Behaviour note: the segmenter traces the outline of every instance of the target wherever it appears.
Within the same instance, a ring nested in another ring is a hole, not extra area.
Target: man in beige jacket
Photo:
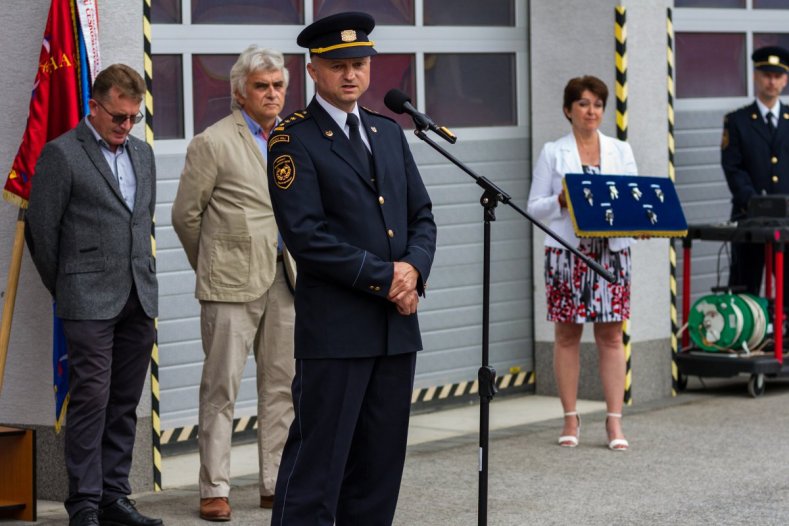
[[[230,74],[232,113],[193,138],[189,146],[184,169],[172,210],[172,224],[196,273],[196,297],[200,300],[202,344],[205,356],[199,398],[200,518],[211,521],[230,521],[231,511],[229,501],[230,455],[234,408],[242,375],[251,348],[257,365],[260,507],[271,508],[281,454],[294,413],[290,389],[294,371],[293,334],[295,317],[292,291],[295,266],[279,237],[267,186],[266,172],[267,140],[284,105],[288,76],[281,53],[251,46],[240,55]]]

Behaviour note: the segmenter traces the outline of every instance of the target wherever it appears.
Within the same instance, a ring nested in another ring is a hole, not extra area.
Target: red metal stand
[[[683,239],[683,288],[682,311],[682,319],[684,323],[687,323],[690,307],[691,285],[691,246],[692,242],[690,238]],[[690,342],[688,329],[682,333],[682,348],[687,348]]]
[[[764,377],[789,376],[789,365],[785,368],[783,364],[784,326],[784,267],[785,247],[789,239],[789,226],[774,226],[719,224],[705,225],[689,225],[688,235],[683,241],[683,256],[682,317],[685,324],[689,318],[691,297],[691,273],[692,240],[698,240],[763,244],[765,253],[765,296],[772,301],[772,338],[773,352],[768,354],[762,353],[743,353],[736,355],[730,353],[706,352],[693,346],[687,329],[682,336],[682,348],[675,356],[680,378],[679,385],[683,385],[682,377],[694,376],[705,377],[727,377],[749,374],[748,390],[751,396],[757,397],[764,393]]]
[[[780,239],[780,231],[775,231],[774,238],[776,243],[775,250],[775,279],[776,283],[774,325],[774,354],[779,363],[783,364],[783,318],[784,290],[783,286],[784,280],[784,244]]]

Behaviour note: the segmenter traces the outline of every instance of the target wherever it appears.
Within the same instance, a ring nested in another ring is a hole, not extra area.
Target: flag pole
[[[24,209],[20,207],[19,210],[11,256],[11,261],[9,267],[2,318],[0,325],[0,393],[2,393],[5,366],[10,338],[11,327],[21,267],[21,262],[24,246]]]

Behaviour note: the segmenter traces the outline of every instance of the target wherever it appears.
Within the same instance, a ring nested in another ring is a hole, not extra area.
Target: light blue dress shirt
[[[268,151],[267,142],[263,137],[261,133],[262,127],[255,121],[242,109],[241,113],[258,146],[265,161],[268,162]],[[282,253],[283,242],[280,234],[278,232],[278,253]],[[281,122],[281,118],[277,117],[274,124],[274,128]],[[267,184],[264,176],[262,184]],[[269,133],[274,129],[272,128]]]
[[[262,128],[256,121],[254,121],[242,108],[241,113],[249,128],[263,156],[265,162],[268,163],[268,151],[267,142],[261,134]],[[274,127],[276,127],[282,120],[278,117],[275,120]],[[268,131],[269,134],[274,129]]]
[[[103,139],[90,122],[86,116],[85,121],[100,146],[100,149],[119,185],[120,191],[124,201],[128,209],[133,211],[136,194],[136,177],[128,151],[129,141],[127,137],[123,145],[118,146],[115,152],[111,150],[107,142]]]

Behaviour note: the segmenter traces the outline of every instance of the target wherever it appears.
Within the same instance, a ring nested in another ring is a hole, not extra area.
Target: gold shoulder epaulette
[[[281,121],[278,126],[273,129],[276,132],[282,131],[295,124],[295,123],[302,122],[311,118],[306,109],[305,109],[294,112]]]
[[[385,118],[392,121],[396,122],[393,118],[378,112],[375,110],[364,106],[360,106],[363,110],[367,111],[366,112],[376,116]]]

